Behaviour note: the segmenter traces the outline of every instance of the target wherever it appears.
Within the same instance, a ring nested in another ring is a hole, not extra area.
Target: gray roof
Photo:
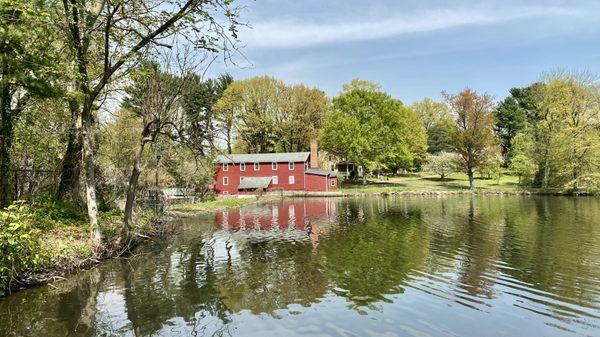
[[[247,190],[266,189],[268,188],[271,182],[272,177],[242,177],[241,181],[238,187],[239,190]]]
[[[327,176],[336,177],[337,175],[337,173],[336,172],[331,170],[314,168],[310,168],[305,171],[306,174],[310,174],[323,176]]]
[[[276,162],[303,162],[307,161],[310,154],[310,152],[294,152],[292,153],[272,153],[250,154],[226,154],[217,156],[216,163],[253,163]]]

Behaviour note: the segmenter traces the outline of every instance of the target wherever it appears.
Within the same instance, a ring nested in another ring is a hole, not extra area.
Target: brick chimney
[[[310,142],[310,168],[319,168],[318,147],[318,143],[317,139],[311,139]]]

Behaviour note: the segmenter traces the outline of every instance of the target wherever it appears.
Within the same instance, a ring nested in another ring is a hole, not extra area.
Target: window
[[[229,183],[229,178],[227,177],[223,177],[223,185],[228,185]]]
[[[289,170],[294,170],[294,162],[289,162]]]
[[[223,171],[228,171],[228,163],[223,163],[222,166]]]
[[[245,171],[246,169],[246,163],[240,163],[240,171]]]
[[[336,184],[336,180],[335,179],[331,179],[331,186],[335,186]]]
[[[277,170],[277,162],[272,162],[272,170]]]
[[[273,175],[272,180],[273,185],[277,185],[278,183],[278,176],[274,176]]]
[[[290,185],[293,185],[295,182],[295,178],[292,174],[292,176],[289,176],[289,181],[288,181]]]
[[[257,171],[260,169],[260,163],[254,163],[254,170]]]

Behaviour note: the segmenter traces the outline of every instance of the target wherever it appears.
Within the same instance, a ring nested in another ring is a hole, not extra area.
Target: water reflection
[[[156,242],[133,259],[112,261],[62,282],[21,292],[0,301],[0,336],[155,336],[200,335],[209,336],[324,335],[395,335],[466,336],[497,335],[525,336],[600,335],[600,202],[593,198],[530,197],[449,197],[440,198],[295,199],[219,212],[214,215],[180,221],[181,234],[167,241]]]

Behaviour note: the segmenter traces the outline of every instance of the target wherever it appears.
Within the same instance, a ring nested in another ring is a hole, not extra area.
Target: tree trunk
[[[469,166],[467,169],[467,173],[469,181],[469,187],[471,191],[475,191],[474,178],[473,168]]]
[[[159,189],[160,173],[160,160],[161,158],[159,154],[157,157],[157,160],[155,174],[155,186],[157,190]]]
[[[144,135],[137,151],[127,190],[126,198],[126,202],[124,214],[124,224],[122,229],[121,240],[124,245],[128,245],[130,241],[131,229],[133,224],[132,217],[133,208],[134,206],[138,180],[141,173],[141,166],[142,156],[145,144],[146,135]]]
[[[82,208],[84,205],[83,197],[80,192],[82,177],[81,171],[82,165],[82,126],[81,111],[79,105],[73,101],[69,101],[69,107],[71,114],[71,129],[69,133],[67,148],[65,154],[62,165],[60,180],[56,195],[56,200],[65,200],[68,193],[71,193],[72,200]]]
[[[0,207],[8,206],[13,200],[10,187],[10,166],[11,162],[10,155],[10,151],[12,146],[13,134],[13,117],[10,110],[11,106],[11,96],[7,87],[7,85],[2,85],[0,95],[0,107],[1,111],[0,132]]]
[[[441,181],[444,182],[445,178],[445,174],[441,174]]]
[[[362,167],[362,184],[365,185],[367,184],[367,175],[366,171],[364,167]]]
[[[227,146],[228,154],[232,154],[231,135],[231,131],[229,128],[227,131]]]
[[[86,195],[86,202],[90,226],[90,235],[93,242],[98,246],[100,245],[102,237],[98,221],[98,214],[95,181],[96,183],[95,174],[93,146],[94,136],[94,121],[92,115],[92,103],[87,101],[83,108],[82,114],[83,128],[82,138],[83,160],[85,172],[85,179],[84,179]]]
[[[544,161],[544,170],[542,183],[542,187],[543,189],[547,189],[548,188],[549,180],[550,169],[549,162],[549,150],[547,149],[545,150]]]

